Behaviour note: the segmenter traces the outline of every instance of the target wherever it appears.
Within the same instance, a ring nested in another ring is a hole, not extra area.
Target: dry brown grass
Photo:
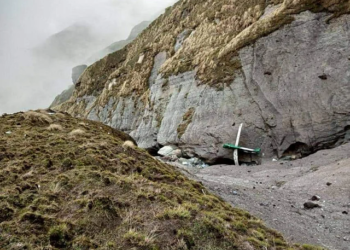
[[[50,125],[47,129],[50,131],[63,131],[63,129],[62,125],[58,124],[50,124]]]
[[[40,122],[38,123],[44,123],[51,124],[53,121],[48,114],[43,113],[34,111],[29,111],[23,114],[24,119],[28,120],[34,123]]]
[[[136,146],[134,142],[127,140],[129,141],[125,141],[122,146],[125,151],[129,149],[133,149],[137,147]]]
[[[181,138],[182,136],[186,131],[188,126],[192,121],[193,116],[195,112],[195,108],[191,108],[184,114],[182,123],[178,126],[177,130],[178,134],[178,137]]]
[[[22,114],[0,116],[0,249],[8,250],[19,249],[177,249],[185,247],[190,243],[192,249],[205,249],[228,250],[235,249],[250,250],[246,246],[248,241],[254,249],[283,250],[306,250],[304,248],[287,244],[280,234],[268,228],[260,221],[246,212],[235,208],[209,192],[199,183],[188,179],[174,168],[156,160],[143,150],[133,146],[133,139],[127,135],[97,122],[75,119],[66,115],[62,118],[52,115],[53,124],[64,124],[66,131],[76,131],[82,121],[89,125],[83,136],[68,137],[65,131],[52,132],[47,130],[47,125],[38,120],[34,123],[30,120],[24,120]],[[5,135],[10,127],[14,132],[10,135]],[[123,143],[129,146],[126,154]],[[279,241],[278,249],[274,246]]]
[[[73,137],[78,136],[84,135],[85,133],[86,132],[82,129],[76,129],[72,130],[69,134],[69,136]]]

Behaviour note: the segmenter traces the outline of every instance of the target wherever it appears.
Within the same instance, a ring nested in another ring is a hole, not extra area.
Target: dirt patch
[[[320,151],[308,157],[294,161],[273,162],[265,159],[261,166],[251,166],[217,165],[194,172],[190,169],[186,169],[195,178],[236,207],[244,209],[265,221],[267,225],[283,233],[288,240],[295,242],[320,245],[333,250],[350,250],[350,144],[346,144],[334,149]],[[319,196],[320,200],[314,202],[322,207],[319,208],[304,209],[304,203],[309,202],[313,196]]]

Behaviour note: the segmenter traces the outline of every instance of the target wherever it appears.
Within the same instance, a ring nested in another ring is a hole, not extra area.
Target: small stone
[[[328,78],[327,74],[323,74],[318,77],[322,80],[327,80]]]
[[[6,134],[9,135],[13,133],[11,131],[7,131]]]
[[[318,204],[311,202],[306,202],[305,204],[304,202],[304,208],[306,209],[310,209],[318,208],[322,207]]]
[[[238,195],[238,192],[237,191],[233,191],[232,194],[234,195]]]
[[[312,196],[310,200],[313,201],[319,201],[320,200],[320,196],[316,195]]]
[[[327,182],[326,184],[327,186],[331,186],[333,184],[331,182]]]
[[[277,189],[277,186],[272,186],[271,189],[273,190]]]
[[[343,211],[342,214],[347,215],[348,215],[348,212],[347,211]]]
[[[270,205],[268,204],[261,203],[258,205],[263,206],[269,207],[268,206]]]

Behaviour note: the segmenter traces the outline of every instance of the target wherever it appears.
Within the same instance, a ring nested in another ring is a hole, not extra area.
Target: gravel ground
[[[316,244],[332,250],[350,250],[350,143],[334,149],[320,151],[308,157],[293,161],[284,161],[272,162],[272,159],[264,159],[262,165],[255,166],[214,165],[203,169],[195,169],[176,164],[176,166],[186,170],[187,174],[200,181],[212,191],[222,197],[236,207],[244,209],[263,220],[269,226],[283,233],[285,237],[292,242],[307,244]],[[304,203],[309,202],[313,196],[320,196],[320,201],[311,201],[321,207],[311,209],[304,209]]]

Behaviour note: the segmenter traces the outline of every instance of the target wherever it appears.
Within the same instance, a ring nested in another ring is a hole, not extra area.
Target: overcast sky
[[[39,61],[33,55],[33,48],[41,45],[51,36],[76,23],[83,23],[90,27],[95,37],[99,38],[86,53],[86,58],[116,41],[125,39],[133,27],[140,22],[152,19],[163,10],[175,2],[175,0],[0,0],[0,114],[48,107],[56,96],[71,84],[71,68],[85,62],[72,61],[58,61],[53,58],[48,61]]]

